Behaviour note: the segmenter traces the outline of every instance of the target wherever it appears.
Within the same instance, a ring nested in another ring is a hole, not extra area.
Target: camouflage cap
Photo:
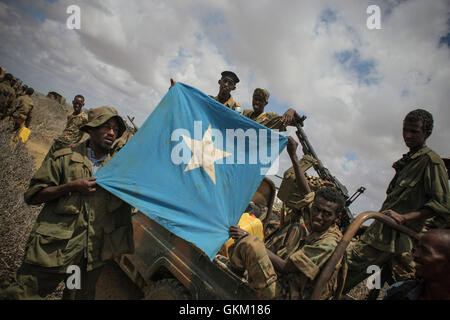
[[[240,81],[236,74],[234,72],[230,71],[223,71],[221,74],[222,77],[227,77],[233,80],[236,85],[239,81]]]
[[[116,118],[118,122],[120,127],[120,131],[118,137],[120,137],[126,129],[126,126],[124,120],[120,116],[115,108],[111,106],[105,106],[89,110],[88,115],[88,122],[79,129],[86,132],[88,128],[94,128],[98,127],[102,125],[112,118]]]
[[[270,94],[268,90],[263,88],[256,88],[254,91],[253,95],[255,96],[259,96],[264,98],[266,102],[268,102]]]

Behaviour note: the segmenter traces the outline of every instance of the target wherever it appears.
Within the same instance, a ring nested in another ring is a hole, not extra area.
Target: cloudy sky
[[[0,65],[42,93],[58,91],[70,101],[76,93],[84,94],[87,108],[109,105],[116,106],[121,114],[135,116],[138,126],[142,124],[167,91],[170,77],[210,94],[217,95],[220,71],[234,70],[241,79],[233,95],[245,108],[251,108],[251,97],[254,87],[265,87],[272,93],[266,110],[282,113],[290,106],[306,116],[305,129],[316,152],[330,171],[348,187],[350,194],[362,185],[368,189],[352,207],[353,213],[379,209],[385,197],[385,190],[394,173],[391,164],[407,151],[401,135],[402,121],[406,113],[418,107],[429,110],[435,117],[435,129],[427,144],[442,156],[450,156],[449,140],[450,98],[450,2],[445,0],[325,1],[275,1],[271,0],[223,1],[199,0],[86,1],[2,0],[0,4]],[[78,31],[68,29],[66,23],[70,15],[66,11],[71,4],[80,7],[81,27]],[[367,24],[373,13],[367,13],[368,5],[377,5],[381,11],[381,29],[368,29]],[[281,157],[281,170],[291,165],[285,151]],[[288,133],[294,135],[292,128]]]

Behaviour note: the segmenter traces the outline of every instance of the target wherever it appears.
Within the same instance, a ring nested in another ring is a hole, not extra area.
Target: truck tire
[[[156,282],[154,286],[150,289],[146,295],[145,294],[144,300],[188,300],[192,298],[186,288],[177,280],[172,278],[170,279],[163,279]]]

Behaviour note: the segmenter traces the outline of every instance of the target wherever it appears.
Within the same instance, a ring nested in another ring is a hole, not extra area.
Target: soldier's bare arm
[[[304,173],[300,166],[298,158],[296,154],[296,152],[298,144],[293,138],[289,136],[288,139],[289,141],[287,146],[287,150],[291,159],[293,166],[296,178],[296,182],[301,196],[303,196],[303,197],[311,192],[311,190],[307,181]]]
[[[89,178],[84,178],[75,180],[63,185],[46,187],[37,192],[31,199],[31,204],[35,205],[47,202],[54,200],[71,192],[78,192],[82,194],[93,194],[96,190],[96,182],[95,184],[96,177],[91,177]]]
[[[236,241],[237,240],[249,234],[247,232],[238,226],[231,226],[229,229],[229,236]]]
[[[425,220],[434,216],[434,211],[429,208],[425,207],[425,208],[415,211],[404,214],[403,215],[398,213],[393,210],[388,210],[382,211],[382,213],[389,216],[395,220],[398,224],[403,224],[407,222],[420,221],[421,221]]]
[[[266,249],[267,254],[273,265],[276,271],[280,273],[290,273],[295,272],[298,270],[297,269],[290,259],[285,260],[278,256],[274,253],[268,249]]]
[[[294,119],[300,119],[300,117],[296,111],[294,109],[290,108],[283,114],[281,121],[284,126],[293,125],[294,125]]]

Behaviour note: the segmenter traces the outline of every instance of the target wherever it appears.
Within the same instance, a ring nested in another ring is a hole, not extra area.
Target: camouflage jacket
[[[285,210],[285,215],[284,222],[280,229],[273,234],[265,243],[267,248],[282,258],[285,259],[298,249],[300,244],[299,240],[304,237],[307,233],[306,225],[304,219],[305,214],[305,210],[309,210],[314,199],[315,193],[311,192],[303,198],[295,203],[295,210]]]
[[[4,81],[0,83],[0,113],[4,113],[11,104],[15,98],[15,92],[13,88],[11,86],[8,81]]]
[[[291,167],[285,171],[283,175],[283,179],[280,185],[277,195],[278,198],[283,201],[283,203],[286,207],[299,210],[303,208],[303,198],[298,190],[294,169],[291,165]],[[312,166],[317,163],[317,160],[312,157],[308,155],[304,155],[300,161],[300,166],[303,172],[306,172]],[[315,191],[313,187],[310,182],[311,191]]]
[[[25,262],[45,267],[53,268],[55,272],[64,273],[69,265],[76,263],[87,252],[87,270],[89,271],[102,265],[107,261],[119,256],[124,253],[130,253],[134,252],[133,231],[131,221],[131,207],[127,204],[102,188],[98,185],[95,194],[91,196],[73,192],[46,203],[38,216],[27,243],[25,255]],[[61,185],[77,179],[90,177],[92,173],[92,167],[87,155],[87,141],[73,148],[64,148],[57,151],[44,161],[32,179],[29,187],[24,196],[26,202],[30,203],[33,196],[40,190],[47,187]],[[103,164],[110,160],[113,155],[108,155]]]
[[[305,238],[300,241],[299,249],[288,258],[300,272],[286,275],[287,278],[282,277],[281,282],[289,284],[289,293],[291,299],[310,299],[316,282],[321,270],[333,253],[338,244],[343,237],[337,225],[334,224],[325,231],[321,233],[314,232],[307,234]],[[339,284],[344,282],[338,278],[341,276],[342,261],[340,261],[323,291],[320,299],[331,299],[338,291]]]
[[[88,118],[85,112],[81,112],[80,114],[76,115],[71,114],[67,116],[67,121],[66,126],[63,132],[56,140],[61,143],[66,145],[75,144],[79,142],[82,138],[84,133],[78,129],[88,122]]]
[[[335,223],[322,233],[312,232],[310,210],[316,193],[312,192],[304,197],[302,203],[298,203],[297,209],[301,211],[301,220],[297,222],[291,220],[291,224],[285,227],[286,234],[283,242],[285,247],[279,245],[277,255],[290,260],[300,272],[282,275],[279,280],[284,288],[283,297],[291,299],[309,299],[312,293],[314,286],[322,268],[334,252],[335,248],[342,238],[342,234]],[[321,299],[331,299],[338,293],[339,285],[343,284],[343,278],[346,274],[345,269],[345,264],[340,261],[337,266],[322,294]],[[291,227],[297,223],[300,223],[301,227],[297,229]]]
[[[11,116],[13,118],[17,121],[20,121],[21,123],[25,121],[26,122],[26,126],[28,127],[31,121],[32,116],[32,112],[34,105],[33,101],[31,97],[27,95],[23,95],[25,96],[21,96],[14,100],[8,112]]]
[[[233,99],[233,98],[230,94],[230,98],[224,103],[223,104],[228,107],[232,109],[232,110],[236,110],[236,108],[241,107],[241,104]],[[219,96],[209,96],[212,98],[219,102],[218,97]]]
[[[249,109],[243,111],[243,115],[258,123],[259,123],[271,129],[277,129],[280,131],[286,131],[286,127],[281,123],[282,116],[278,115],[277,113],[271,112],[263,112],[257,116],[255,116],[254,111]]]
[[[382,206],[381,211],[390,209],[395,211],[400,214],[404,214],[422,209],[426,207],[434,211],[436,219],[444,227],[449,225],[450,217],[450,197],[447,173],[441,157],[429,148],[425,146],[412,155],[406,155],[401,159],[393,164],[396,173],[387,190],[387,197]],[[370,226],[361,238],[362,241],[382,251],[396,253],[406,252],[412,250],[412,241],[410,237],[405,234],[392,229],[382,223],[375,221]],[[425,221],[418,221],[404,224],[419,233],[424,228]]]

